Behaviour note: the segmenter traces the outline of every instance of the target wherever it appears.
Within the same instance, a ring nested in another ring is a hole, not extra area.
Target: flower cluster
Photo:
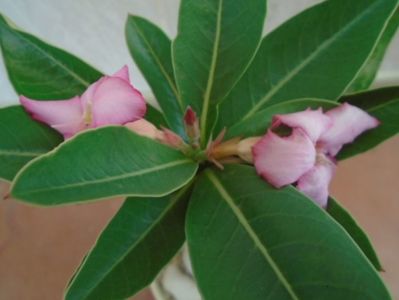
[[[327,205],[329,184],[335,172],[336,166],[335,157],[343,145],[351,142],[364,131],[378,126],[379,122],[362,110],[346,103],[324,113],[319,109],[274,116],[271,127],[263,137],[251,137],[243,140],[235,139],[222,143],[223,134],[210,144],[206,152],[209,160],[220,166],[219,160],[238,156],[245,161],[253,163],[259,175],[275,187],[279,188],[289,184],[296,184],[296,187],[323,207]],[[21,96],[20,101],[33,118],[46,123],[63,134],[66,140],[82,130],[108,125],[123,125],[139,134],[184,151],[188,146],[180,136],[165,128],[159,130],[151,123],[143,119],[146,111],[146,104],[142,94],[130,84],[128,70],[126,66],[111,76],[104,76],[94,83],[81,95],[66,100],[48,101],[37,101]],[[199,148],[199,128],[196,113],[188,107],[184,119],[188,138],[193,148]],[[288,134],[281,133],[288,130]]]
[[[357,107],[345,103],[324,113],[321,109],[304,111],[295,113],[274,116],[271,127],[261,139],[257,140],[252,149],[253,161],[258,174],[274,186],[279,188],[288,184],[296,183],[296,187],[323,207],[327,206],[329,184],[335,172],[336,166],[335,157],[344,145],[351,142],[364,131],[377,127],[380,123],[376,119]],[[288,127],[290,134],[281,137],[277,132],[283,127]]]

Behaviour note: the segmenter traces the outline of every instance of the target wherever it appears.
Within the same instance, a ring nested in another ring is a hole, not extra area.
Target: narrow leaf
[[[68,288],[65,298],[66,300],[91,299],[95,300],[106,299],[125,299],[133,295],[151,283],[160,271],[173,257],[180,248],[185,240],[184,223],[188,192],[186,188],[178,192],[159,198],[128,198],[112,220],[101,234],[96,243],[83,262]]]
[[[386,22],[397,6],[397,0],[369,0],[357,1],[336,0],[325,1],[305,11],[288,21],[264,38],[255,58],[244,75],[228,96],[221,104],[219,110],[219,123],[216,129],[228,127],[242,120],[248,119],[259,111],[273,104],[293,99],[306,98],[336,99],[341,96],[369,57],[385,26]]]
[[[18,106],[13,106],[0,109],[0,178],[5,180],[12,181],[17,172],[27,163],[31,160],[50,151],[63,141],[63,138],[54,130],[42,124],[35,121],[26,113],[22,107]]]
[[[131,54],[139,68],[149,84],[158,102],[171,129],[180,134],[184,135],[183,118],[183,105],[180,100],[174,78],[171,54],[171,41],[162,30],[152,23],[140,17],[130,15],[127,20],[125,28],[127,44]]]
[[[353,93],[359,91],[368,89],[373,82],[376,76],[384,57],[390,43],[392,39],[397,31],[399,24],[399,10],[397,9],[389,21],[379,40],[377,45],[367,62],[362,68],[360,72],[352,83],[346,93]]]
[[[378,119],[381,123],[377,128],[366,132],[360,136],[352,143],[345,146],[338,154],[338,159],[345,159],[371,149],[375,147],[384,141],[398,134],[399,130],[399,87],[392,87],[390,88],[386,88],[368,91],[361,93],[348,96],[342,98],[342,101],[348,102],[367,110],[372,115]]]
[[[328,203],[327,211],[348,233],[352,238],[367,257],[377,270],[381,271],[382,267],[377,255],[367,235],[360,226],[354,219],[348,211],[343,207],[334,199],[330,197]]]
[[[102,74],[78,58],[60,49],[50,45],[31,35],[17,29],[8,23],[4,17],[0,15],[0,44],[9,77],[17,93],[22,94],[30,98],[43,100],[66,99],[81,94],[94,80],[95,82]]]
[[[377,89],[346,95],[340,98],[339,102],[343,103],[347,102],[354,105],[366,110],[371,109],[374,107],[388,103],[396,99],[399,99],[399,86],[394,86],[390,87],[385,87]]]
[[[53,205],[66,204],[118,196],[159,197],[170,193],[185,185],[194,176],[197,169],[197,164],[186,157],[180,152],[145,137],[139,136],[122,127],[104,127],[98,129],[85,132],[66,142],[53,151],[31,162],[17,175],[12,190],[12,195],[16,198],[26,202],[44,205]]]
[[[152,123],[158,127],[167,127],[166,121],[163,114],[156,108],[147,103],[147,109],[145,117],[145,119]]]
[[[377,272],[350,237],[328,214],[291,186],[279,190],[272,187],[258,177],[254,169],[248,166],[230,165],[223,171],[206,170],[193,191],[186,219],[186,233],[195,275],[204,298],[208,300],[217,299],[245,300],[250,299],[289,299],[302,300],[321,299],[325,300],[348,299],[354,300],[375,299],[383,300],[391,298]]]
[[[225,0],[208,0],[204,1],[190,0],[181,0],[177,38],[173,44],[173,58],[176,80],[184,106],[190,105],[201,117],[202,142],[206,143],[205,139],[208,135],[207,128],[209,121],[208,115],[212,111],[212,107],[222,99],[232,88],[241,76],[254,55],[260,41],[266,10],[266,0],[237,0],[233,1]]]

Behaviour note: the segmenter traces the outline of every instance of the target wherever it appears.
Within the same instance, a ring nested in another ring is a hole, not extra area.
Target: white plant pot
[[[168,265],[160,274],[150,287],[156,300],[201,300],[201,297],[194,279],[187,247],[186,244],[175,258]]]

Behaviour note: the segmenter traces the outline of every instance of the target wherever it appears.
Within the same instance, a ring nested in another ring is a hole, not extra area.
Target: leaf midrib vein
[[[41,155],[46,153],[44,152],[28,152],[22,151],[4,150],[0,150],[0,156],[10,156],[31,157],[35,157]]]
[[[284,77],[275,85],[273,86],[265,96],[260,99],[257,103],[241,120],[245,120],[252,116],[255,113],[279,91],[285,85],[293,78],[303,69],[315,58],[335,41],[338,37],[342,35],[350,28],[355,24],[373,9],[380,2],[375,2],[366,9],[355,18],[344,26],[344,28],[333,35],[324,42],[317,47],[315,51]]]
[[[221,24],[223,4],[223,0],[219,0],[216,24],[216,30],[214,43],[213,47],[211,63],[209,73],[207,84],[204,96],[204,100],[201,114],[200,118],[201,138],[201,143],[206,143],[205,139],[207,135],[206,131],[207,123],[207,117],[209,108],[209,104],[213,85],[214,81],[215,72],[218,56],[218,51],[220,42],[221,34]]]
[[[39,46],[35,44],[24,36],[19,31],[12,28],[7,24],[11,30],[23,40],[29,44],[40,52],[45,56],[46,56],[57,65],[61,67],[63,69],[78,81],[86,87],[88,87],[91,83],[87,81],[74,72],[69,68],[65,65],[56,59],[55,57],[44,50]],[[51,47],[53,46],[48,45]]]
[[[300,300],[296,294],[293,288],[284,275],[277,264],[271,256],[266,248],[256,233],[251,226],[247,221],[245,216],[235,204],[233,199],[224,187],[220,181],[211,171],[207,171],[206,174],[208,178],[212,183],[231,209],[241,225],[251,238],[257,247],[271,267],[279,280],[285,288],[293,300]]]
[[[169,168],[184,164],[191,163],[192,161],[188,159],[174,161],[153,167],[123,174],[119,175],[112,176],[105,178],[98,179],[68,184],[60,186],[56,186],[31,190],[25,194],[32,194],[41,192],[45,191],[47,192],[57,190],[62,190],[89,185],[92,185],[102,183],[107,183],[118,180],[144,175],[153,172],[158,171]]]

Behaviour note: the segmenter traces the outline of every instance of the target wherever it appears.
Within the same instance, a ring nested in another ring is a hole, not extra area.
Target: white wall
[[[161,26],[172,37],[176,34],[177,16],[179,0],[0,0],[0,12],[8,17],[21,28],[55,45],[65,49],[82,58],[105,73],[112,73],[126,63],[130,66],[133,83],[141,90],[147,90],[148,86],[130,58],[124,39],[124,24],[128,13],[134,14],[146,17]],[[269,9],[265,32],[273,28],[300,10],[322,0],[269,0]],[[4,67],[4,64],[0,57],[0,106],[16,103],[17,97],[8,80]],[[387,61],[383,65],[383,76],[391,76],[391,72],[399,70],[399,39],[396,39],[395,44],[390,51]]]

